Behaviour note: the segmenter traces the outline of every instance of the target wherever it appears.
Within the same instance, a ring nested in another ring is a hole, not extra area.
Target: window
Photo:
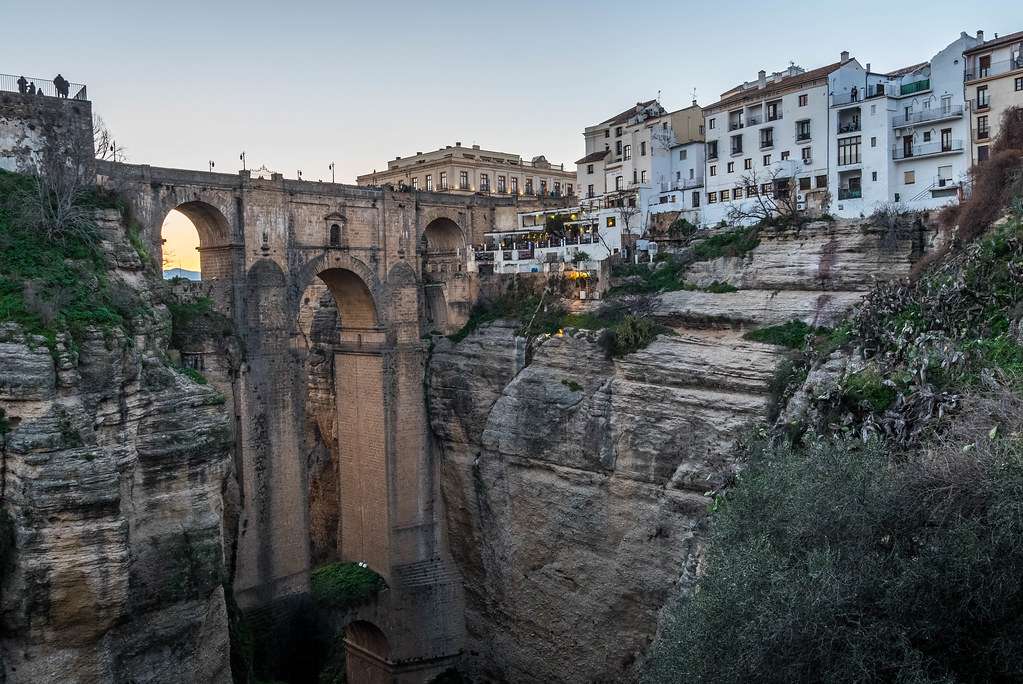
[[[528,177],[525,181],[525,195],[534,195],[533,188],[533,179]]]
[[[679,160],[686,160],[687,158],[687,150],[683,149],[679,151]]]
[[[773,147],[773,128],[768,127],[760,130],[760,145],[761,149]]]
[[[648,171],[644,170],[641,173],[641,177],[640,179],[642,183],[646,183],[647,181],[647,172]]]
[[[988,145],[977,146],[977,158],[978,162],[986,161],[989,157],[989,149]]]
[[[808,94],[801,94],[798,98],[798,106],[802,107],[807,106],[808,102]]]
[[[572,184],[567,184],[567,189],[566,193],[569,197],[573,195],[573,188]]]
[[[783,151],[781,154],[781,159],[782,161],[787,160],[790,158],[790,152],[788,151]]]
[[[694,170],[695,169],[691,168],[689,170],[689,179],[694,179]]]
[[[622,127],[618,126],[620,127],[616,127],[615,132],[616,137],[620,137],[622,134]]]
[[[987,115],[977,116],[977,127],[976,138],[979,140],[985,140],[990,137],[989,124],[989,120]]]
[[[623,144],[621,140],[617,140],[619,141],[616,141],[616,155],[620,157],[622,154],[623,148]]]
[[[752,159],[747,157],[744,161],[744,169],[747,170],[752,169]]]
[[[798,182],[800,191],[807,191],[811,189],[811,177],[801,177]]]
[[[854,136],[838,140],[838,156],[837,161],[838,165],[843,165],[860,163],[861,159],[860,154],[861,140],[861,136]]]
[[[636,169],[633,169],[633,173],[632,184],[636,184],[638,180],[638,173]]]
[[[440,190],[447,190],[448,188],[447,176],[447,172],[441,172],[439,175],[439,184]]]
[[[977,96],[976,105],[978,109],[983,109],[989,107],[990,104],[987,86],[981,86],[977,88]]]
[[[708,204],[712,204],[717,202],[717,193],[715,192],[708,192],[707,195],[707,202]]]
[[[640,156],[646,156],[647,150],[647,145],[645,141],[641,141],[640,146]]]
[[[553,184],[553,192],[555,197],[561,197],[561,183],[556,180]]]
[[[594,165],[592,164],[588,164],[586,168],[586,173],[589,174],[593,174],[594,172]]]
[[[340,225],[336,224],[332,224],[330,228],[329,239],[329,244],[332,246],[336,246],[340,245],[341,241],[341,230]]]
[[[718,141],[711,141],[706,143],[707,147],[707,159],[718,159]]]
[[[519,192],[519,181],[518,177],[512,177],[511,182],[511,189],[512,193],[517,195]]]
[[[594,197],[594,185],[590,183],[587,187],[587,198],[591,198]]]
[[[945,129],[941,129],[940,133],[941,139],[941,149],[943,152],[952,150],[952,128],[947,128]]]
[[[480,191],[485,192],[489,192],[490,187],[489,182],[489,174],[481,173],[480,176]]]
[[[730,192],[728,189],[720,190],[720,198],[722,202],[730,201]]]
[[[773,195],[773,187],[772,183],[761,183],[760,194],[764,195],[769,197]]]
[[[676,171],[676,181],[680,181],[681,179],[681,171]]]
[[[692,192],[692,206],[697,209],[700,205],[700,194],[697,190],[697,192]]]
[[[915,171],[910,170],[904,172],[904,184],[910,185],[915,183]]]
[[[743,195],[743,191],[741,186],[734,188],[733,193],[733,199],[737,200],[742,199]]]
[[[978,63],[979,70],[978,77],[981,78],[987,77],[989,75],[991,63],[991,55],[986,55],[979,57],[979,65]]]
[[[623,189],[623,176],[618,175],[620,176],[616,176],[615,181],[615,190],[619,191]]]
[[[811,139],[811,124],[810,120],[803,120],[796,123],[796,141],[803,141]]]
[[[924,132],[923,133],[923,142],[930,142],[931,140],[931,133],[930,131],[926,131]]]
[[[433,191],[433,179],[432,175],[428,174],[425,178],[425,187],[427,191]]]
[[[616,217],[612,216],[608,216],[607,218],[606,216],[606,227],[612,228],[611,227],[616,227]]]
[[[947,165],[945,166],[939,166],[938,171],[939,185],[945,185],[951,182],[953,175],[952,165]]]
[[[716,119],[712,118],[710,118],[708,124],[708,128],[711,129],[715,129],[716,125]],[[710,200],[707,201],[710,202]]]
[[[741,154],[743,150],[743,136],[740,134],[731,137],[731,154]]]
[[[459,171],[459,189],[469,189],[468,175],[468,171]]]
[[[878,172],[874,171],[872,173],[872,181],[875,182],[877,181],[877,173]]]
[[[1023,77],[1016,77],[1014,83],[1015,91],[1023,91]]]
[[[735,166],[734,162],[728,162],[727,167],[727,173],[733,173],[734,171],[734,166]]]
[[[870,144],[871,148],[876,148],[877,146],[877,139],[874,135],[873,137],[872,135]]]
[[[812,159],[812,147],[803,147],[801,150],[801,158],[805,163],[809,163]]]
[[[817,175],[815,181],[815,185],[818,189],[822,188],[826,188],[828,184],[828,180],[827,175]]]
[[[711,165],[709,171],[709,175],[713,177],[717,175],[717,166],[715,165]]]
[[[545,180],[541,180],[540,183],[540,196],[547,196],[547,181]]]
[[[771,163],[771,155],[769,154],[765,154],[767,155],[763,155],[763,165],[768,167]]]
[[[610,138],[610,129],[605,129],[605,138]]]
[[[412,186],[413,190],[418,190],[419,188],[419,181],[418,177],[413,177],[412,180]]]
[[[502,193],[502,194],[507,192],[507,185],[505,176],[502,175],[497,177],[497,189],[498,193]]]
[[[627,160],[631,159],[632,155],[631,151],[633,147],[630,145],[625,145],[623,149],[623,159]]]
[[[900,193],[894,193],[894,200],[895,202],[899,202],[901,199]]]
[[[766,117],[768,121],[773,121],[781,118],[780,101],[776,101],[772,102],[767,102],[767,112]]]

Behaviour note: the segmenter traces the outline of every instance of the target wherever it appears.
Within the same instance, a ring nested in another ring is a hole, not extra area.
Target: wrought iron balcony
[[[58,92],[57,88],[53,81],[39,78],[6,74],[0,74],[0,91],[29,93],[29,84],[33,87],[32,95],[79,100],[88,100],[86,86],[82,84],[66,82],[65,94]],[[20,79],[24,79],[24,86],[18,83]]]
[[[910,83],[904,84],[900,86],[900,95],[904,96],[929,90],[931,86],[929,78],[922,80]]]
[[[976,63],[970,65],[971,69],[965,75],[965,81],[970,81],[999,75],[1013,71],[1023,69],[1023,55],[1014,59],[1004,60],[992,63],[985,67],[981,67]]]
[[[911,126],[921,123],[962,117],[964,110],[962,105],[946,107],[940,107],[932,109],[927,109],[907,115],[898,116],[893,119],[893,127],[897,128]]]
[[[901,160],[910,158],[926,156],[959,152],[963,150],[963,140],[952,140],[945,142],[934,142],[917,145],[896,147],[892,151],[892,156],[893,160]]]
[[[852,189],[854,188],[839,188],[838,193],[838,199],[843,200],[858,199],[862,198],[862,189],[860,188]]]
[[[990,130],[987,126],[983,128],[978,128],[974,129],[974,139],[980,141],[990,140]]]
[[[839,122],[838,133],[841,134],[861,131],[861,126],[860,121],[857,119],[852,121],[848,121],[844,123]]]

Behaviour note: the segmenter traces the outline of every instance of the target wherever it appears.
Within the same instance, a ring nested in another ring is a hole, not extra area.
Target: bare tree
[[[669,151],[676,143],[676,140],[674,132],[670,125],[666,128],[659,128],[655,126],[652,130],[651,134],[652,146],[657,147],[665,151]]]
[[[760,174],[754,169],[741,176],[741,181],[747,202],[734,204],[726,216],[730,223],[765,222],[778,218],[789,219],[798,217],[804,210],[800,208],[795,184],[791,182],[791,177],[784,174],[783,168],[776,168],[767,173]]]
[[[98,114],[93,117],[93,139],[95,154],[97,159],[105,161],[109,160],[116,161],[120,158],[123,162],[125,148],[116,144],[112,134],[102,118]]]
[[[93,160],[85,158],[87,154],[83,145],[61,140],[56,136],[47,136],[36,160],[34,181],[19,199],[22,213],[22,219],[42,232],[51,240],[79,240],[92,243],[95,239],[94,207],[91,199],[95,191],[95,178],[90,178]]]

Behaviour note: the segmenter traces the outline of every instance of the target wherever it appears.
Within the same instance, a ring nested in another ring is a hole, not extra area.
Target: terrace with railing
[[[905,145],[893,148],[892,153],[893,160],[901,160],[911,158],[944,154],[959,152],[963,150],[963,140],[949,140],[951,141],[936,142],[914,145]]]
[[[969,70],[965,75],[965,81],[972,81],[999,75],[1013,71],[1023,69],[1023,54],[1014,58],[991,63],[983,66],[977,61],[969,65]]]
[[[61,97],[54,82],[50,80],[18,75],[6,74],[0,74],[0,91],[21,93],[54,98]],[[67,98],[84,101],[88,100],[86,85],[68,82]],[[18,83],[24,78],[24,85]]]
[[[932,108],[900,116],[893,117],[893,127],[897,128],[911,126],[922,123],[963,117],[964,109],[962,105]]]

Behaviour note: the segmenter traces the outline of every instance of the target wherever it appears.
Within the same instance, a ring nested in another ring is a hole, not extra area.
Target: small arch
[[[426,243],[427,253],[439,255],[456,253],[464,246],[465,242],[461,229],[455,221],[446,217],[439,217],[429,223],[423,233],[423,238]]]
[[[169,211],[161,225],[161,257],[165,265],[179,259],[195,267],[195,263],[188,251],[195,248],[199,253],[198,270],[203,280],[210,280],[230,278],[232,273],[230,246],[231,228],[224,214],[214,206],[201,201],[192,201],[179,204]],[[197,238],[197,243],[186,228],[189,222]],[[164,236],[166,230],[174,231],[171,235],[172,241],[168,241]],[[165,254],[163,249],[168,249],[171,254]]]
[[[333,296],[340,314],[342,328],[375,328],[379,326],[379,319],[375,300],[365,281],[353,271],[343,268],[330,268],[316,274],[325,283]]]
[[[346,654],[346,669],[347,681],[363,684],[388,684],[392,682],[393,668],[391,663],[389,642],[384,634],[376,625],[364,620],[358,620],[348,624],[345,628],[343,637]]]
[[[340,246],[341,242],[341,226],[336,223],[330,225],[329,234],[329,245],[333,247]]]

